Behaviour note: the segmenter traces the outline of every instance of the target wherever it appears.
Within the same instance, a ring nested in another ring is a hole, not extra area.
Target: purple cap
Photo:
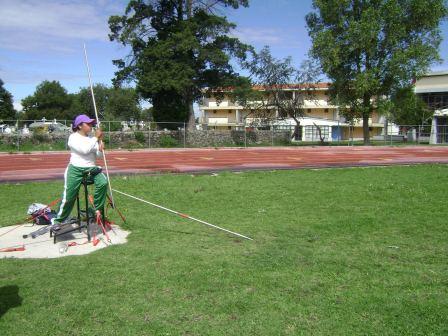
[[[96,124],[96,120],[89,117],[86,115],[82,114],[80,115],[79,115],[75,118],[72,126],[73,130],[76,130],[79,125],[83,123],[94,124]]]

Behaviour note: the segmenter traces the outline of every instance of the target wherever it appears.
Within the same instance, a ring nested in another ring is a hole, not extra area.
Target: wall
[[[280,144],[288,144],[292,133],[288,130],[281,130],[277,131],[267,130],[251,130],[247,129],[246,136],[244,131],[228,130],[200,130],[190,131],[178,130],[172,131],[118,132],[105,133],[104,138],[109,147],[114,148],[146,148],[169,147],[206,147],[229,146],[239,146],[259,144],[269,145],[273,143]],[[10,135],[0,134],[0,142],[4,144],[16,144],[19,137],[19,143],[23,143],[31,141],[33,144],[44,143],[53,143],[59,141],[67,142],[68,134],[48,134],[37,137],[30,135]]]

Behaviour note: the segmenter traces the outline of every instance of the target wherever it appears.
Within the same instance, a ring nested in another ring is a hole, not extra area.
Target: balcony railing
[[[207,123],[210,124],[216,124],[214,125],[223,124],[228,124],[230,119],[221,117],[222,118],[208,118]]]

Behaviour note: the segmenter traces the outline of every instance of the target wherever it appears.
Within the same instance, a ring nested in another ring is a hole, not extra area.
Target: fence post
[[[186,124],[184,121],[183,125],[184,133],[184,148],[186,148]]]
[[[111,147],[111,132],[110,121],[108,121],[108,136],[109,150]]]
[[[420,144],[421,130],[421,125],[418,125],[418,131],[417,140],[417,144]]]
[[[148,133],[148,145],[150,149],[151,147],[151,121],[149,122]]]
[[[271,125],[271,138],[272,146],[274,146],[274,127],[275,126]]]
[[[352,137],[352,126],[350,123],[349,128],[349,135],[348,142],[348,146],[350,146],[352,139],[351,141]]]
[[[244,130],[244,139],[245,149],[247,146],[247,139],[246,130],[246,126],[245,125],[243,126]]]
[[[390,135],[390,146],[392,146],[392,139],[393,135],[392,132],[392,128],[391,126]]]

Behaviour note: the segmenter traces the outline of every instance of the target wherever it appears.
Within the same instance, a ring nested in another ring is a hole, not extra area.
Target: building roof
[[[321,83],[307,83],[297,84],[291,83],[293,84],[288,84],[280,85],[279,88],[287,90],[288,89],[292,90],[297,89],[328,89],[331,83],[323,82]],[[252,87],[256,90],[264,90],[268,87],[264,85],[255,85]]]
[[[295,84],[295,83],[279,85],[279,88],[287,90],[302,89],[327,89],[330,87],[331,83],[326,82],[323,82],[319,83],[309,83]],[[226,88],[214,89],[213,88],[212,92],[226,92],[233,91],[234,87],[224,87]],[[268,87],[265,85],[256,85],[252,86],[254,90],[264,90]],[[207,88],[202,91],[207,91]]]
[[[448,75],[448,70],[440,70],[442,71],[438,71],[430,72],[424,75],[423,77],[437,76],[441,76]]]
[[[448,92],[448,71],[439,71],[433,72],[428,73],[415,82],[415,92],[419,94],[428,93],[441,93]]]

